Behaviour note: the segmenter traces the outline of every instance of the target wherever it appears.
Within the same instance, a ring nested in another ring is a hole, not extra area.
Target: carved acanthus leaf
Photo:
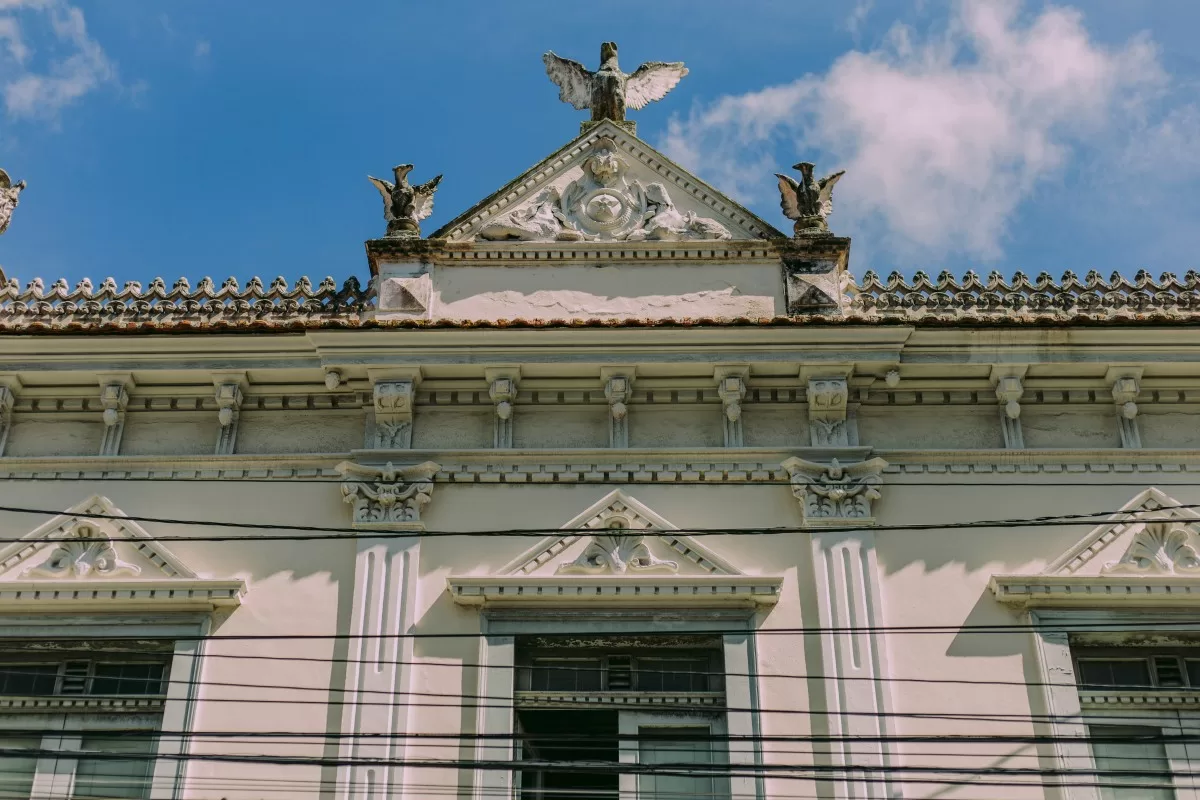
[[[87,522],[80,522],[69,529],[45,561],[24,571],[22,577],[73,578],[135,576],[141,573],[141,568],[120,559],[109,536],[94,524]]]
[[[872,523],[874,518],[872,503],[881,498],[882,472],[887,463],[882,459],[876,458],[843,466],[835,459],[828,464],[810,462],[797,458],[791,458],[781,463],[789,475],[793,495],[800,501],[805,523],[815,525]]]
[[[678,562],[658,559],[650,551],[642,534],[595,535],[577,559],[560,565],[557,572],[563,574],[623,574],[635,572],[677,573]]]
[[[421,512],[430,501],[433,488],[433,478],[440,468],[438,464],[431,462],[397,468],[389,462],[383,467],[372,467],[342,461],[337,467],[344,479],[341,488],[344,502],[353,506],[353,523],[355,527],[370,528],[416,528],[421,526]]]

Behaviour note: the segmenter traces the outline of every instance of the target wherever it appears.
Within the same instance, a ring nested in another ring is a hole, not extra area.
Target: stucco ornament
[[[800,162],[792,167],[802,173],[800,182],[784,174],[776,173],[781,197],[781,207],[786,217],[794,221],[794,235],[799,236],[829,235],[827,220],[832,211],[832,190],[845,171],[839,171],[819,180],[814,178],[814,164],[810,162]]]
[[[585,237],[564,214],[561,207],[561,196],[557,188],[549,187],[538,196],[530,206],[511,212],[499,221],[488,224],[480,230],[479,238],[492,241],[509,240],[532,241],[579,241]]]
[[[26,187],[25,181],[19,181],[14,184],[6,171],[0,168],[0,235],[6,231],[10,223],[13,213],[19,202],[19,195]]]
[[[781,464],[788,473],[793,494],[800,502],[805,523],[812,525],[828,525],[874,523],[873,502],[881,498],[882,472],[887,462],[879,458],[843,465],[835,459],[828,464],[810,462],[797,458],[789,458]]]
[[[632,572],[674,573],[678,571],[678,562],[659,559],[653,556],[645,542],[643,533],[621,533],[628,528],[629,523],[619,519],[611,519],[607,527],[614,533],[595,535],[579,557],[572,561],[561,564],[556,571],[561,574],[624,574]]]
[[[1149,574],[1159,574],[1200,573],[1200,554],[1192,542],[1193,538],[1188,528],[1177,521],[1164,521],[1147,522],[1135,535],[1128,549],[1119,561],[1107,563],[1102,571],[1106,573]]]
[[[514,240],[534,242],[572,241],[654,241],[727,240],[733,237],[726,227],[714,219],[699,216],[693,211],[682,212],[674,204],[665,186],[657,182],[644,186],[639,181],[626,179],[629,165],[610,137],[599,137],[592,145],[591,152],[582,164],[582,175],[559,190],[552,186],[540,193],[529,205],[511,212],[481,229],[477,238],[491,241]]]
[[[386,236],[391,237],[420,237],[420,221],[432,214],[434,195],[443,175],[438,175],[429,181],[414,187],[408,182],[408,175],[413,168],[413,164],[402,164],[393,168],[395,183],[371,176],[367,176],[381,194],[384,204],[384,216],[387,222]]]
[[[125,562],[119,558],[109,536],[93,524],[81,521],[67,531],[62,541],[56,545],[50,556],[43,562],[24,571],[23,577],[72,578],[135,576],[142,572],[138,566]]]
[[[548,76],[560,89],[559,99],[579,110],[590,109],[592,121],[606,120],[625,121],[627,107],[639,110],[649,103],[665,96],[689,72],[682,62],[645,62],[631,74],[622,73],[618,64],[618,48],[616,42],[604,42],[601,46],[601,64],[597,72],[590,71],[577,61],[560,57],[552,52],[545,53],[543,57]]]
[[[421,528],[421,512],[430,501],[433,488],[433,477],[441,467],[432,462],[397,468],[390,461],[384,467],[373,467],[342,461],[336,468],[344,478],[341,488],[344,502],[353,506],[353,525],[357,528]]]
[[[847,421],[848,415],[848,381],[841,377],[809,379],[807,387],[807,395],[810,426],[810,438],[813,446],[836,447],[850,446],[850,439]]]

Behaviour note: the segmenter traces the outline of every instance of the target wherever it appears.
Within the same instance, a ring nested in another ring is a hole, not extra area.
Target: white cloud
[[[193,54],[194,58],[199,59],[207,58],[211,53],[211,43],[206,40],[198,40],[194,47]]]
[[[8,115],[15,118],[54,118],[61,109],[104,83],[117,80],[115,67],[102,48],[88,33],[83,11],[60,0],[0,0],[0,11],[8,12],[0,18],[0,40],[6,47],[6,53],[0,56],[0,89]],[[34,52],[26,43],[26,31],[29,26],[45,28],[46,45],[39,47],[47,53],[42,59],[34,59]]]
[[[849,173],[838,186],[836,229],[864,232],[876,243],[928,257],[958,252],[992,259],[1000,256],[1007,229],[1017,209],[1041,181],[1059,174],[1075,152],[1112,140],[1162,91],[1166,81],[1153,43],[1138,35],[1118,47],[1102,46],[1089,36],[1079,11],[1053,6],[1024,19],[1018,0],[959,0],[943,32],[923,35],[901,24],[894,27],[879,50],[844,53],[826,72],[739,96],[727,96],[670,122],[662,144],[672,156],[750,201],[765,201],[773,190],[768,163],[776,168],[820,153],[826,172],[845,167]]]

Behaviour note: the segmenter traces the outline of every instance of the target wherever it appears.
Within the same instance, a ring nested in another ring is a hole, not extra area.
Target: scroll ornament
[[[828,465],[810,462],[797,458],[790,458],[781,464],[788,473],[793,494],[800,501],[805,524],[826,525],[872,523],[874,519],[872,503],[881,497],[882,471],[887,462],[879,458],[842,466],[835,458]]]
[[[135,576],[142,572],[139,567],[120,559],[109,536],[91,523],[80,522],[67,531],[62,541],[56,545],[50,556],[43,562],[24,571],[23,577],[72,578]]]
[[[355,527],[373,528],[402,527],[420,527],[422,510],[430,502],[433,489],[433,478],[440,468],[436,463],[426,462],[413,466],[396,468],[389,462],[382,468],[371,467],[343,461],[337,467],[344,479],[341,488],[344,502],[353,506],[353,523]]]

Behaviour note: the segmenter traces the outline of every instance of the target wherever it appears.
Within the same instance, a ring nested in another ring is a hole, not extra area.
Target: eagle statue
[[[601,65],[596,72],[589,71],[579,62],[561,57],[552,52],[545,53],[543,58],[549,78],[560,87],[559,99],[580,110],[591,109],[591,120],[596,121],[602,120],[625,121],[627,106],[636,110],[665,96],[689,72],[682,62],[648,62],[641,65],[631,75],[621,72],[618,63],[616,42],[606,42],[601,45]]]
[[[778,185],[781,195],[781,207],[786,217],[795,221],[794,230],[795,235],[828,235],[827,218],[832,211],[832,191],[839,179],[845,174],[843,170],[818,180],[814,178],[814,164],[810,162],[801,162],[792,167],[801,173],[801,180],[797,181],[789,176],[777,173]]]
[[[0,168],[0,234],[4,233],[8,227],[13,213],[19,202],[19,195],[26,187],[25,181],[19,181],[14,184],[6,171]]]
[[[381,194],[384,202],[384,215],[387,222],[386,236],[420,236],[419,222],[432,214],[434,193],[443,175],[438,175],[429,181],[414,187],[409,184],[408,175],[413,168],[413,164],[402,164],[393,168],[395,183],[371,176],[367,176]]]

